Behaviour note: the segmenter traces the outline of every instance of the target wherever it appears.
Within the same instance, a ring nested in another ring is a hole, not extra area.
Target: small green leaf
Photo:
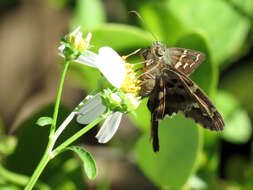
[[[78,155],[82,161],[84,165],[84,169],[89,179],[94,179],[97,175],[97,169],[95,161],[91,154],[83,148],[79,146],[72,146],[65,149],[70,150],[71,150],[77,154],[78,154]]]
[[[50,117],[41,117],[37,120],[36,124],[40,126],[42,126],[51,125],[53,121],[54,120]]]

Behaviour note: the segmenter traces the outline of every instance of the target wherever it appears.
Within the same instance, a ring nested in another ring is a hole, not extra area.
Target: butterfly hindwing
[[[191,118],[196,122],[200,124],[204,127],[211,130],[218,131],[223,130],[224,126],[224,122],[221,115],[217,110],[213,103],[211,102],[207,96],[192,80],[183,74],[175,70],[171,69],[164,69],[163,73],[163,77],[166,78],[166,81],[174,81],[178,85],[171,90],[169,89],[170,83],[165,84],[167,90],[165,114],[171,115],[173,110],[176,112],[180,111],[187,117]]]
[[[201,52],[193,50],[182,48],[174,47],[170,47],[167,49],[170,56],[171,65],[176,69],[188,76],[203,62],[205,58],[205,54],[204,54]]]
[[[220,114],[204,92],[189,78],[183,74],[173,69],[167,68],[162,70],[162,75],[156,79],[156,85],[153,91],[149,96],[148,107],[151,113],[151,138],[153,141],[153,148],[155,152],[159,151],[158,124],[158,120],[164,119],[165,115],[171,116],[179,112],[183,114],[187,117],[193,119],[197,123],[201,124],[205,128],[216,131],[221,131],[224,127],[224,122]]]

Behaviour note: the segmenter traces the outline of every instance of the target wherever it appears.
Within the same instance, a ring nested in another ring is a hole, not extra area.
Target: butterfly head
[[[168,58],[169,60],[169,54],[168,54],[166,45],[162,43],[157,41],[158,42],[153,42],[151,47],[145,49],[142,53],[143,58],[148,61],[147,64],[147,66],[154,64],[161,63],[159,62],[167,61]]]
[[[161,44],[163,43],[156,41],[158,42],[153,42],[151,48],[152,53],[154,57],[155,58],[160,59],[166,55],[167,51],[166,49],[167,49],[165,44]]]

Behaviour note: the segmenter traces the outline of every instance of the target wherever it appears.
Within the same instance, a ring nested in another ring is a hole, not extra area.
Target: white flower
[[[96,54],[86,49],[78,58],[74,61],[85,65],[97,68],[112,85],[117,88],[122,90],[125,94],[126,101],[131,109],[136,109],[140,102],[140,98],[137,97],[137,93],[139,89],[138,84],[139,81],[136,78],[136,74],[133,69],[132,65],[125,63],[125,60],[120,57],[112,48],[106,46],[99,49],[98,54]],[[87,103],[77,112],[77,122],[83,124],[87,124],[91,122],[105,112],[108,108],[104,105],[102,101],[101,94],[97,94],[89,99]],[[100,143],[105,143],[109,141],[118,129],[120,122],[123,113],[119,111],[110,110],[115,112],[112,112],[105,120],[98,133],[96,137]],[[124,102],[121,97],[117,94],[111,93],[111,100],[119,104],[120,106],[120,102]],[[64,47],[59,47],[60,52],[59,54],[63,57],[63,51]],[[91,34],[88,40],[90,41]]]
[[[60,52],[59,51],[59,55],[63,57],[72,55],[76,56],[75,58],[79,57],[84,51],[88,58],[95,57],[96,53],[95,55],[93,52],[87,50],[90,48],[90,43],[92,35],[90,32],[87,35],[85,39],[82,38],[83,34],[84,33],[80,32],[80,26],[79,26],[72,32],[64,37],[65,38],[61,41],[62,45],[58,48]],[[92,63],[88,66],[92,66],[92,64],[94,60],[86,60],[89,64],[89,62]],[[64,52],[65,48],[69,51]],[[68,52],[67,53],[67,54],[64,53]],[[71,58],[73,58],[72,56]]]

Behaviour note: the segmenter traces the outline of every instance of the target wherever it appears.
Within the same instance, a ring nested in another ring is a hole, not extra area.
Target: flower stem
[[[12,183],[15,184],[22,186],[25,186],[27,183],[29,179],[30,178],[24,175],[15,173],[6,169],[0,164],[0,175],[3,179]],[[50,190],[50,187],[46,184],[40,181],[38,181],[38,183],[34,186],[38,188],[36,189],[43,190]]]
[[[60,102],[63,86],[64,81],[67,71],[68,67],[70,63],[70,60],[66,60],[64,64],[64,67],[61,76],[58,89],[55,105],[54,110],[53,117],[53,121],[50,130],[49,139],[47,147],[40,162],[39,163],[33,174],[29,180],[27,186],[26,184],[25,190],[31,190],[34,186],[39,177],[44,169],[48,163],[52,158],[52,150],[56,141],[56,138],[54,138],[54,134],[56,126],[57,119],[59,108]]]
[[[50,151],[49,151],[51,147],[52,146],[48,146],[48,147],[43,156],[40,162],[34,172],[32,176],[29,180],[29,181],[24,190],[31,190],[34,186],[38,179],[40,175],[50,160],[50,153],[49,155]]]
[[[64,81],[68,67],[70,63],[70,60],[66,60],[64,64],[64,66],[60,80],[57,94],[54,110],[53,116],[53,120],[50,130],[50,135],[48,136],[52,136],[54,133],[56,126],[57,119],[59,108],[60,102],[63,86]]]
[[[56,148],[53,151],[53,156],[57,156],[60,153],[68,146],[73,142],[83,135],[84,134],[91,129],[101,121],[107,116],[107,114],[103,114],[95,120],[93,121],[82,129],[80,130],[61,144]]]

